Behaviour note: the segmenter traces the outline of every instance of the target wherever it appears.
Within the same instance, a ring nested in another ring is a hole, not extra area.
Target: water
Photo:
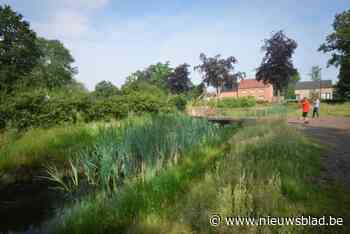
[[[54,204],[57,197],[56,192],[50,188],[50,186],[42,181],[38,180],[34,180],[26,183],[19,183],[10,185],[0,190],[0,234],[44,234],[48,233],[43,228],[43,224],[52,214],[54,210]]]

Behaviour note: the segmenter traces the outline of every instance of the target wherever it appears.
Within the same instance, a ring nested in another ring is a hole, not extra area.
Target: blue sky
[[[199,63],[199,54],[203,52],[210,56],[218,54],[225,56],[235,56],[239,62],[236,67],[238,71],[246,72],[248,77],[254,77],[255,70],[260,64],[263,54],[260,49],[264,39],[270,37],[272,32],[282,29],[290,37],[296,40],[298,44],[293,60],[303,80],[309,79],[308,74],[312,65],[320,65],[322,69],[322,79],[332,79],[335,83],[338,70],[334,68],[326,66],[329,55],[323,54],[317,51],[318,47],[332,30],[334,15],[350,8],[350,0],[311,0],[297,1],[287,0],[271,1],[255,0],[247,1],[239,0],[235,1],[213,0],[174,0],[170,1],[152,0],[144,1],[130,0],[126,1],[116,0],[0,0],[0,4],[8,4],[21,13],[39,35],[51,39],[59,39],[70,49],[80,73],[75,77],[89,88],[93,90],[94,85],[101,80],[108,80],[119,86],[124,82],[126,76],[135,71],[144,68],[153,63],[170,61],[172,67],[185,62],[193,66]],[[195,82],[201,81],[199,75],[193,72],[191,75]]]

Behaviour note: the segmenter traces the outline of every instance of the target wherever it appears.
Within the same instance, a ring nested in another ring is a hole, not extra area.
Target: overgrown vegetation
[[[70,169],[72,173],[68,173],[73,177],[77,177],[77,173],[73,171],[79,171],[79,177],[73,181],[81,180],[90,186],[97,187],[105,191],[116,191],[119,185],[126,179],[132,179],[139,177],[143,180],[153,177],[170,166],[174,165],[183,160],[184,153],[188,152],[194,147],[215,141],[219,136],[219,127],[213,124],[209,124],[206,120],[196,119],[182,115],[156,115],[156,116],[128,118],[114,126],[99,127],[94,144],[85,147],[76,154],[71,161]],[[50,168],[51,180],[55,180],[61,184],[62,178],[55,174],[58,170]],[[64,189],[71,188],[74,190],[81,184],[75,182],[74,184],[64,185]],[[62,177],[66,175],[59,173]]]
[[[41,168],[49,162],[63,162],[68,160],[73,153],[92,144],[95,139],[95,130],[87,125],[69,125],[47,129],[40,129],[40,128],[29,130],[23,135],[18,136],[18,134],[9,132],[1,135],[0,156],[0,176],[4,173],[10,172],[17,169],[24,169],[24,171],[29,171],[36,168]],[[22,173],[18,170],[18,177],[25,176],[30,176],[30,173]],[[16,175],[12,175],[12,181]]]
[[[211,214],[219,214],[223,216],[249,216],[253,217],[274,216],[285,217],[307,215],[318,216],[329,214],[344,217],[349,217],[348,209],[349,199],[342,196],[340,192],[330,193],[327,188],[314,183],[314,178],[320,174],[320,152],[321,148],[302,135],[296,130],[288,127],[284,124],[278,124],[275,122],[241,129],[226,145],[210,144],[196,149],[187,154],[181,163],[166,170],[146,181],[128,181],[118,192],[111,196],[104,193],[99,193],[81,200],[63,210],[50,224],[51,230],[55,233],[215,233],[318,233],[324,229],[313,229],[309,227],[295,226],[228,226],[210,227],[209,218]],[[342,231],[346,234],[347,226],[341,227],[332,227],[334,231]],[[341,199],[343,207],[331,206],[337,199]]]

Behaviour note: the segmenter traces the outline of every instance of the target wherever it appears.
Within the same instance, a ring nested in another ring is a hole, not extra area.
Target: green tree
[[[203,82],[207,85],[214,87],[216,90],[217,96],[219,96],[223,87],[225,83],[232,82],[237,82],[238,79],[244,76],[244,74],[240,72],[234,73],[234,64],[238,62],[235,57],[231,56],[225,59],[220,57],[222,55],[217,55],[213,57],[207,57],[203,52],[200,55],[201,64],[195,67],[195,70],[198,70],[202,75]]]
[[[311,71],[309,74],[310,77],[312,81],[321,81],[321,69],[322,71],[321,67],[317,66],[312,66]]]
[[[338,76],[339,80],[336,86],[336,94],[339,98],[346,99],[350,99],[350,10],[348,10],[336,15],[333,25],[334,32],[333,32],[326,37],[326,42],[320,46],[319,51],[326,53],[331,53],[331,57],[328,62],[328,66],[332,65],[336,67],[340,67]]]
[[[168,61],[165,63],[159,63],[152,65],[141,71],[137,71],[127,77],[126,81],[124,85],[125,86],[132,86],[136,83],[143,83],[145,82],[152,85],[156,86],[161,89],[167,92],[168,92],[168,79],[171,74],[172,74],[173,70],[170,66]]]
[[[43,55],[40,58],[39,63],[32,71],[30,75],[30,79],[27,79],[27,83],[22,84],[27,87],[33,86],[38,87],[44,87],[49,89],[53,89],[60,88],[72,83],[75,75],[77,74],[77,68],[73,66],[74,60],[70,52],[60,41],[56,40],[47,40],[43,38],[38,38],[37,43]]]
[[[19,82],[21,79],[26,77],[38,63],[41,56],[41,52],[36,40],[36,33],[30,29],[30,26],[28,22],[23,20],[23,16],[12,10],[10,6],[6,5],[4,6],[0,6],[0,91],[7,92],[11,92],[13,89],[15,84]]]
[[[98,96],[101,97],[109,97],[120,94],[120,90],[114,85],[109,81],[102,81],[97,84],[96,84],[94,93]]]
[[[262,50],[265,51],[265,55],[259,68],[257,68],[256,78],[257,80],[272,84],[277,95],[287,87],[291,78],[297,71],[294,67],[292,61],[292,56],[294,52],[297,47],[297,43],[292,39],[288,38],[282,31],[278,31],[269,39],[265,39],[263,47],[262,45]]]
[[[296,98],[295,91],[295,87],[297,82],[300,81],[300,76],[298,72],[294,74],[291,78],[289,82],[287,87],[285,89],[283,93],[284,93],[284,97],[287,99],[294,99]]]

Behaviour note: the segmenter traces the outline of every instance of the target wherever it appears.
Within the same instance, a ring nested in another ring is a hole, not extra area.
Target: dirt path
[[[301,129],[307,134],[319,140],[321,144],[329,145],[329,149],[323,156],[323,163],[325,170],[325,172],[322,179],[326,180],[330,180],[334,182],[339,182],[344,185],[350,190],[350,118],[330,117],[325,117],[320,119],[310,120],[309,124],[305,124],[300,120],[296,118],[292,118],[288,119],[288,123]]]

